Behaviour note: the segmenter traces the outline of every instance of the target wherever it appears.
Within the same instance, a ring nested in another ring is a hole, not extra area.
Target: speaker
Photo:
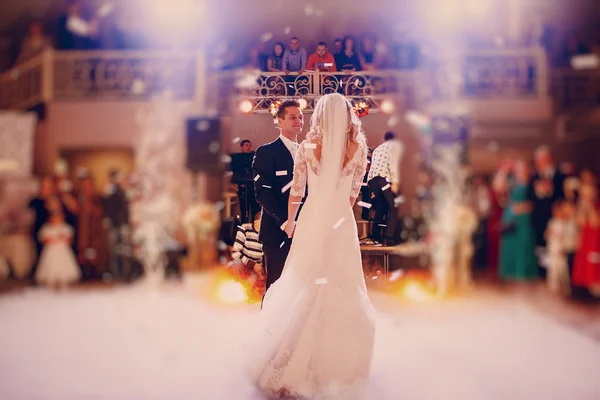
[[[186,125],[187,149],[187,156],[186,167],[194,173],[201,172],[218,173],[220,170],[219,164],[220,144],[220,120],[217,118],[192,118],[187,120]]]

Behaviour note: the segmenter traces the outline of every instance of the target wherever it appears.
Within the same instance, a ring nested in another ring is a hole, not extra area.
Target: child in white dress
[[[70,284],[79,280],[81,275],[81,270],[73,253],[71,245],[73,240],[73,229],[64,222],[64,217],[61,211],[55,209],[51,215],[48,222],[42,228],[39,234],[40,240],[44,245],[35,279],[38,283],[49,287],[60,288],[65,288]]]
[[[548,253],[547,274],[547,283],[548,287],[552,292],[568,294],[570,291],[570,283],[567,253],[568,249],[564,247],[567,241],[567,236],[573,235],[569,230],[569,217],[568,203],[562,200],[557,200],[553,206],[553,216],[549,222],[547,227],[546,234]]]

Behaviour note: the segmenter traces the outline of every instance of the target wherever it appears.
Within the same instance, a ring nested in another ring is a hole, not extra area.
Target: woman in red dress
[[[598,191],[596,186],[595,179],[584,179],[582,173],[582,182],[579,194],[577,217],[578,224],[581,230],[579,246],[575,256],[573,271],[572,282],[573,286],[582,287],[588,289],[592,289],[597,288],[600,284],[600,205],[598,202]]]

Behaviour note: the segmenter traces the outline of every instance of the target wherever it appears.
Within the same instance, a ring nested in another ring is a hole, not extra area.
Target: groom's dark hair
[[[286,100],[282,102],[281,103],[277,109],[276,117],[279,118],[283,119],[286,113],[286,108],[291,107],[298,107],[299,109],[300,105],[297,100]]]
[[[388,141],[393,139],[395,138],[395,134],[392,132],[386,132],[384,136],[384,141]]]

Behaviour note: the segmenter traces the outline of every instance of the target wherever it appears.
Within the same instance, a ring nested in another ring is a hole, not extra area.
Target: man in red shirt
[[[318,70],[321,72],[333,72],[337,71],[334,56],[328,52],[327,46],[325,42],[319,42],[316,48],[316,52],[310,55],[308,59],[306,69],[312,71]]]

